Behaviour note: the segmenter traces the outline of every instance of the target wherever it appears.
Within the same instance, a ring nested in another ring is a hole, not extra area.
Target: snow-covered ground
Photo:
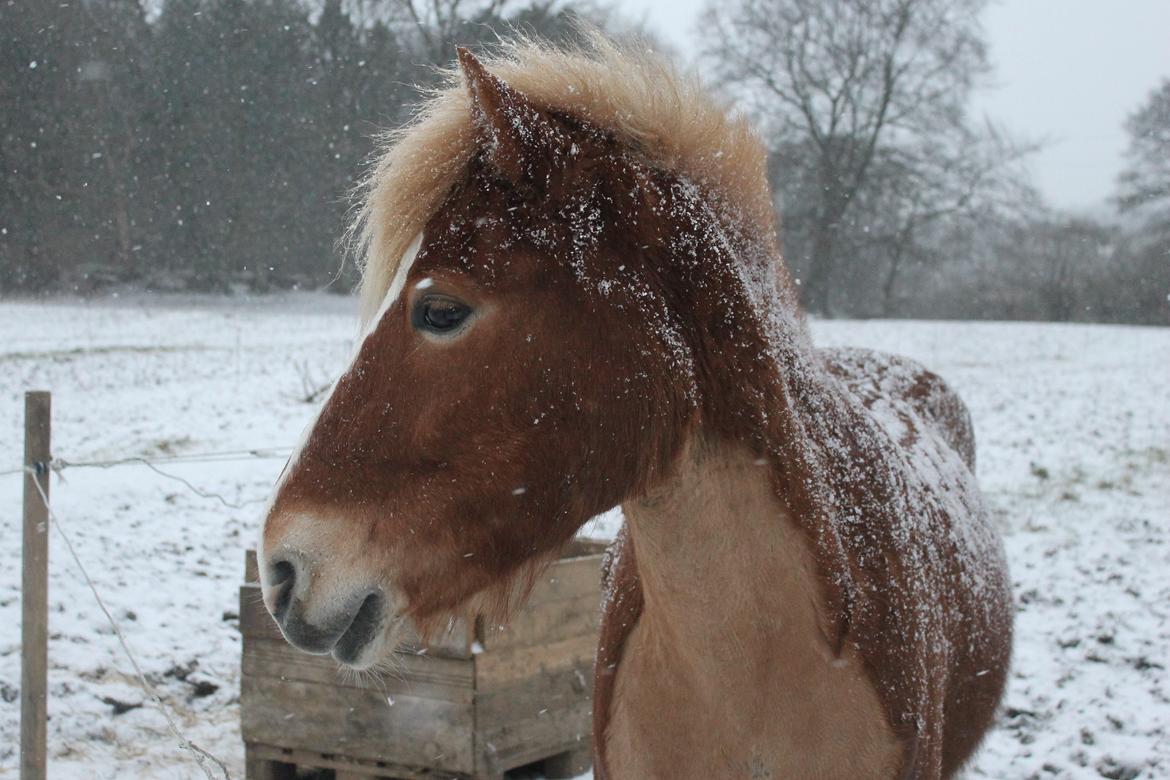
[[[973,411],[979,437],[979,477],[1006,535],[1019,611],[1014,671],[1001,722],[967,775],[974,778],[1150,778],[1170,776],[1170,623],[1170,329],[1029,324],[900,322],[824,322],[814,326],[820,343],[864,345],[912,355],[955,384]],[[346,365],[355,330],[352,301],[332,296],[299,295],[249,302],[202,300],[0,303],[0,472],[20,466],[23,390],[42,387],[54,391],[54,455],[69,462],[290,448],[315,409],[303,397]],[[283,463],[280,456],[221,462],[173,462],[162,467],[215,497],[203,497],[141,465],[68,469],[53,486],[54,505],[143,666],[177,713],[187,736],[228,762],[234,777],[243,777],[238,727],[239,641],[235,611],[244,551],[256,536],[259,508]],[[144,702],[117,643],[56,536],[51,539],[50,777],[201,777],[190,759],[177,751],[160,715]],[[0,776],[16,776],[19,720],[20,476],[0,476],[0,772]],[[594,524],[593,532],[613,532],[613,517]]]

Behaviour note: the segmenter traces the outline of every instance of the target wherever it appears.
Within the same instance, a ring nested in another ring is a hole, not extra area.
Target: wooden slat
[[[245,780],[296,780],[296,766],[282,758],[276,759],[259,755],[252,745],[245,744]]]
[[[581,660],[575,663],[539,671],[511,685],[476,694],[477,728],[481,730],[541,716],[550,710],[573,708],[581,702],[588,702],[591,697],[593,670],[592,661]]]
[[[260,588],[258,584],[248,584],[240,587],[239,594],[239,620],[241,633],[245,636],[251,636],[263,638],[283,638],[274,620],[263,604]]]
[[[475,641],[474,626],[474,620],[465,618],[458,618],[448,631],[441,635],[434,637],[424,645],[412,629],[404,636],[403,646],[409,650],[425,647],[427,654],[451,658],[468,659],[473,655],[473,645]]]
[[[256,552],[254,549],[245,550],[245,556],[244,583],[258,583],[259,581]]]
[[[344,670],[331,657],[310,655],[293,648],[282,639],[244,638],[242,672],[243,676],[259,676],[380,692],[390,696],[405,695],[469,704],[473,701],[474,669],[471,661],[438,657],[395,654],[393,671],[380,675],[359,674]]]
[[[398,780],[436,780],[435,772],[423,767],[410,767],[384,761],[361,760],[333,754],[323,754],[304,750],[292,749],[250,743],[245,746],[249,754],[266,760],[294,765],[303,769],[331,769],[340,776],[343,772],[360,777],[394,778]]]
[[[393,706],[379,692],[266,677],[244,676],[241,681],[241,729],[245,741],[340,756],[466,773],[473,771],[473,738],[474,718],[471,705],[410,696],[395,696]]]
[[[529,603],[537,603],[567,599],[590,593],[597,594],[600,601],[601,555],[592,555],[583,557],[564,559],[554,562],[541,577],[533,589]]]
[[[491,693],[516,685],[538,673],[544,674],[579,665],[591,668],[595,656],[597,641],[595,636],[579,636],[546,645],[524,646],[484,653],[476,657],[476,677],[475,686],[478,694]]]
[[[604,553],[611,543],[609,540],[600,539],[588,537],[575,537],[566,547],[560,557],[563,559],[580,557],[600,554]]]
[[[591,768],[593,761],[592,741],[587,746],[574,749],[555,755],[544,761],[543,768],[544,773],[548,780],[557,780],[574,778],[586,772]]]
[[[597,592],[590,592],[574,598],[551,601],[541,601],[527,604],[504,626],[488,626],[483,631],[482,646],[489,652],[504,648],[556,642],[575,636],[586,635],[597,638],[600,606]]]
[[[524,765],[573,748],[588,747],[591,736],[591,702],[583,701],[569,709],[553,709],[536,717],[476,731],[477,756],[481,768],[488,769],[497,766],[508,769]]]

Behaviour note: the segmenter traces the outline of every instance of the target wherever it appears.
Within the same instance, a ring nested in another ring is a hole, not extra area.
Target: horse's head
[[[549,560],[588,518],[648,489],[670,469],[699,413],[701,396],[691,301],[677,294],[678,255],[697,249],[704,223],[692,186],[641,161],[608,132],[579,117],[542,108],[460,52],[471,107],[474,145],[465,169],[402,258],[377,315],[369,322],[358,350],[278,484],[263,532],[261,566],[265,600],[292,644],[366,668],[394,648],[404,617],[427,631],[462,609],[500,610],[540,565]]]

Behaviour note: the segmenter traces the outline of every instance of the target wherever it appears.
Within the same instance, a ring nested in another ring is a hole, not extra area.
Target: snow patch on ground
[[[967,774],[968,778],[1152,778],[1170,775],[1170,696],[1166,670],[1170,640],[1170,409],[1165,391],[1170,354],[1170,329],[1076,325],[857,321],[813,323],[817,343],[873,347],[913,357],[944,376],[970,404],[977,431],[980,481],[1006,537],[1018,608],[1015,662],[1003,717]],[[54,392],[54,455],[73,461],[271,448],[287,452],[316,409],[303,399],[347,365],[356,333],[355,305],[348,298],[303,294],[251,301],[184,299],[0,304],[0,472],[20,466],[23,390],[43,387]],[[239,649],[237,594],[245,550],[256,538],[260,511],[284,460],[273,458],[219,463],[173,463],[163,468],[241,508],[230,508],[137,465],[67,471],[53,486],[54,504],[140,660],[192,739],[228,762],[235,778],[244,776],[238,719]],[[176,749],[161,716],[144,701],[117,643],[55,536],[50,561],[50,776],[197,778],[199,769]],[[16,773],[19,722],[20,478],[0,475],[0,624],[0,773]],[[622,519],[614,510],[586,525],[586,535],[614,535]]]

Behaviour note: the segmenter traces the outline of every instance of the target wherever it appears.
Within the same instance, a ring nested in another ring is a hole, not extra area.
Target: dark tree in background
[[[487,43],[517,27],[533,35],[560,38],[572,34],[571,12],[548,0],[348,0],[167,0],[159,5],[138,0],[89,0],[65,4],[0,0],[0,292],[44,290],[88,291],[123,282],[160,290],[252,290],[328,284],[339,268],[334,243],[342,231],[348,196],[378,132],[406,120],[418,86],[435,82],[435,65],[451,61],[455,44]],[[336,289],[347,290],[355,272],[350,268]]]
[[[1148,214],[1158,220],[1160,229],[1170,233],[1170,78],[1162,81],[1161,85],[1151,93],[1146,103],[1128,118],[1125,127],[1131,139],[1127,153],[1128,164],[1119,178],[1118,202],[1123,210]]]
[[[80,127],[73,116],[63,116],[63,107],[78,106],[82,70],[75,41],[83,20],[74,12],[55,4],[35,5],[0,0],[0,162],[3,185],[0,189],[0,284],[2,288],[47,286],[57,278],[64,262],[62,255],[80,248],[87,236],[71,205],[85,187],[84,173],[95,158],[70,139],[70,128]],[[53,236],[51,247],[42,236]]]
[[[991,125],[971,127],[956,125],[915,142],[889,146],[876,155],[865,185],[856,193],[852,214],[843,225],[839,255],[845,278],[834,281],[847,311],[868,315],[895,316],[907,309],[908,279],[950,270],[956,256],[965,256],[970,249],[956,244],[954,238],[959,229],[995,220],[1010,219],[1026,212],[1038,197],[1017,164],[1036,147],[1007,140]]]
[[[1126,166],[1118,180],[1117,202],[1123,214],[1131,221],[1128,227],[1128,253],[1125,272],[1133,281],[1131,288],[1133,317],[1142,321],[1170,323],[1170,77],[1151,92],[1144,104],[1128,118],[1125,127],[1130,137]]]

